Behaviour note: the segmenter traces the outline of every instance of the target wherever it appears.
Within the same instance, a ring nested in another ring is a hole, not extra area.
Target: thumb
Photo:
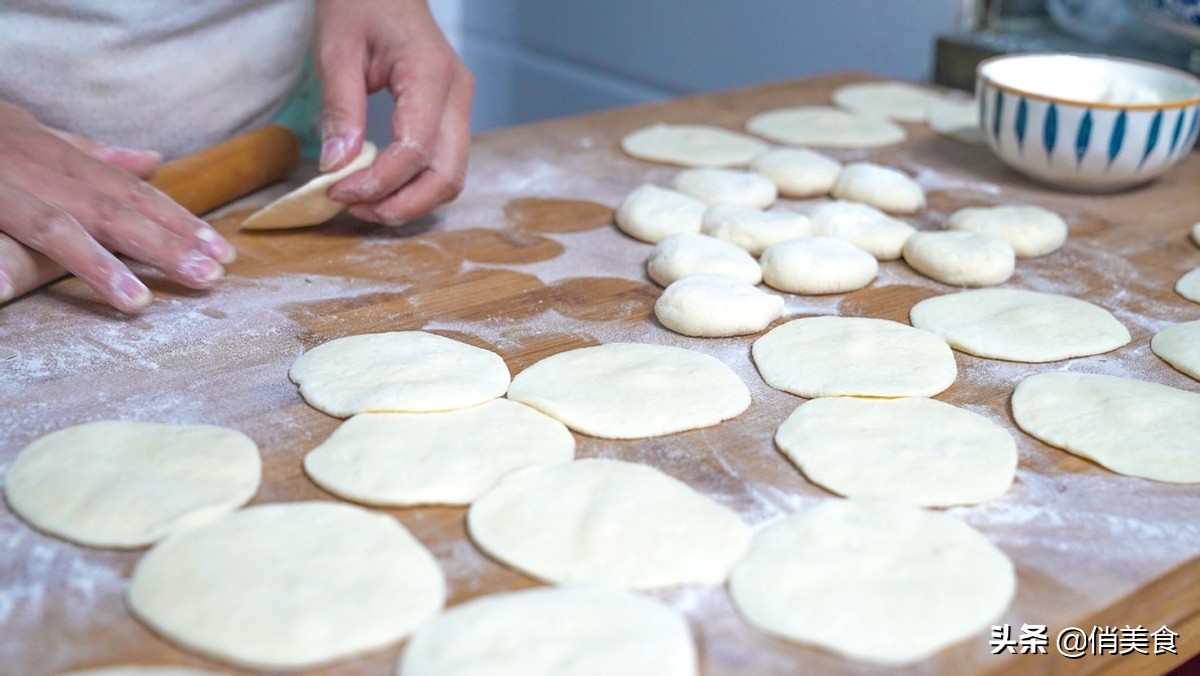
[[[59,137],[88,156],[122,169],[142,179],[148,178],[162,163],[163,157],[155,151],[130,149],[108,144],[76,134],[59,130],[51,130]]]

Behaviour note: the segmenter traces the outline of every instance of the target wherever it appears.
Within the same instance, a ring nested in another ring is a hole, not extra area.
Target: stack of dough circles
[[[766,292],[742,280],[718,274],[699,274],[683,278],[669,285],[655,303],[655,315],[664,326],[675,333],[696,337],[726,337],[758,333],[783,314],[784,302],[781,297]]]
[[[1015,270],[1015,253],[1007,241],[995,236],[972,232],[950,231],[916,232],[905,242],[902,252],[904,260],[917,272],[936,281],[955,286],[976,287],[996,285],[1008,280]]]
[[[470,535],[481,548],[496,559],[541,580],[553,583],[593,582],[635,589],[650,589],[690,584],[720,585],[726,580],[730,566],[744,553],[751,530],[733,512],[662,472],[641,464],[605,459],[588,459],[555,466],[530,468],[510,474],[471,505],[467,520]]]
[[[867,396],[882,397],[933,396],[947,389],[956,380],[957,368],[950,346],[935,334],[892,321],[872,318],[825,316],[797,319],[776,327],[753,343],[752,355],[759,372],[770,387],[808,398],[831,396]]]
[[[747,553],[731,572],[730,591],[735,607],[752,625],[769,634],[819,647],[849,658],[898,667],[926,659],[941,649],[982,634],[1007,609],[1015,593],[1016,581],[1013,562],[976,530],[954,517],[891,500],[829,500],[814,508],[779,520],[756,534]]]
[[[915,213],[925,206],[925,194],[920,185],[901,171],[867,162],[857,162],[845,166],[839,174],[831,192],[832,196],[838,199],[864,203],[890,213],[909,214]]]
[[[675,609],[621,589],[595,585],[578,585],[569,587],[538,588],[487,596],[456,606],[422,626],[413,635],[400,662],[399,676],[560,676],[564,674],[583,674],[637,676],[696,676],[697,670],[695,649],[686,619]]]
[[[527,368],[513,380],[507,397],[534,407],[561,421],[574,431],[602,438],[628,439],[663,435],[715,425],[742,413],[750,404],[749,389],[728,366],[711,356],[677,347],[635,343],[612,343],[566,351],[547,358]]]
[[[912,226],[869,205],[851,201],[832,201],[817,205],[809,212],[814,234],[838,237],[871,254],[878,260],[895,260],[901,257],[903,246],[916,231]]]
[[[875,278],[878,270],[878,262],[872,255],[839,238],[823,236],[813,236],[789,240],[773,245],[763,253],[760,260],[765,283],[775,289],[796,294],[828,294],[843,293],[865,287]]]
[[[947,219],[945,228],[950,229],[992,235],[1005,240],[1011,245],[1017,257],[1036,257],[1048,254],[1060,248],[1067,239],[1068,225],[1058,214],[1038,206],[1026,205],[1000,205],[991,207],[971,207],[958,210]]]
[[[777,109],[758,114],[748,120],[746,127],[749,132],[775,142],[787,145],[839,148],[875,148],[900,143],[907,137],[903,128],[883,118],[862,115],[829,106],[811,106]]]
[[[1017,387],[1012,398],[1013,416],[1021,429],[1043,442],[1091,460],[1117,473],[1171,483],[1200,483],[1200,394],[1146,381],[1108,375],[1067,372],[1046,372],[1026,378]]]
[[[628,155],[640,159],[689,167],[734,167],[745,166],[756,156],[768,150],[769,146],[758,139],[739,133],[708,125],[664,124],[660,123],[639,129],[624,136],[621,141],[621,148]]]
[[[722,204],[709,207],[704,213],[701,223],[701,229],[705,234],[725,240],[743,249],[756,257],[773,244],[799,237],[811,235],[813,226],[809,218],[801,214],[785,212],[769,212],[734,204]]]
[[[235,430],[206,425],[181,425],[123,421],[99,421],[66,428],[37,439],[22,450],[5,475],[5,495],[13,511],[39,530],[76,543],[96,547],[133,548],[149,545],[173,533],[211,521],[237,509],[253,497],[261,479],[261,463],[255,442]]]
[[[716,237],[694,233],[684,233],[664,239],[654,247],[647,262],[647,273],[652,280],[664,287],[689,275],[705,273],[725,275],[739,279],[753,285],[762,281],[762,273],[760,265],[747,251],[733,243]]]
[[[774,183],[758,173],[723,169],[692,169],[678,172],[672,181],[673,188],[700,201],[709,206],[717,204],[736,204],[759,209],[766,208],[774,203],[778,194]]]
[[[834,492],[848,497],[893,499],[920,506],[941,507],[982,503],[1003,494],[1013,482],[1018,457],[1014,440],[1008,431],[982,416],[933,399],[917,397],[892,399],[829,397],[805,402],[777,429],[775,443],[810,480]]]
[[[973,145],[984,145],[986,141],[979,119],[979,103],[975,100],[954,100],[946,99],[930,103],[927,113],[929,128],[937,133]]]
[[[329,189],[346,177],[372,165],[377,154],[377,148],[370,142],[363,142],[359,154],[341,170],[319,176],[274,201],[252,214],[240,225],[241,229],[253,230],[268,229],[282,229],[318,225],[331,219],[345,209],[346,205],[332,199],[328,194]]]
[[[616,211],[615,220],[617,227],[635,239],[655,244],[676,234],[699,232],[701,219],[705,210],[705,204],[691,197],[675,191],[647,184],[639,187],[626,196]]]
[[[928,89],[903,82],[885,81],[847,84],[835,89],[831,98],[835,104],[859,113],[907,122],[925,122],[928,118],[928,111],[931,104],[946,99],[942,95]]]
[[[445,594],[444,576],[431,554],[392,517],[341,503],[309,501],[255,506],[166,538],[145,555],[134,570],[128,593],[129,606],[135,615],[162,636],[187,649],[254,670],[289,670],[310,667],[387,646],[401,639],[441,609]]]
[[[1200,381],[1200,320],[1198,320],[1172,326],[1156,334],[1151,342],[1152,351],[1165,361],[1181,372]]]
[[[470,407],[504,395],[511,378],[504,360],[495,353],[435,334],[419,331],[404,331],[355,335],[328,341],[308,351],[293,363],[288,375],[298,386],[302,396],[310,405],[333,416],[344,417],[366,412],[418,412],[448,410]]]
[[[342,498],[366,504],[390,506],[431,505],[467,505],[505,474],[535,463],[551,464],[570,461],[574,456],[575,438],[560,422],[524,405],[503,399],[456,411],[425,413],[370,413],[354,416],[340,426],[330,437],[305,457],[304,468],[316,484]]]
[[[793,198],[804,198],[828,194],[832,188],[842,167],[840,162],[821,153],[807,149],[793,148],[778,148],[759,155],[751,162],[751,168],[769,179],[775,184],[780,195]]]
[[[1175,287],[1176,292],[1188,300],[1195,302],[1200,303],[1200,267],[1187,273],[1180,278]]]
[[[1047,362],[1108,352],[1129,343],[1131,337],[1127,329],[1106,310],[1083,300],[1061,295],[1014,289],[981,289],[938,296],[918,302],[909,312],[912,325],[942,336],[953,348],[981,357],[1031,363]]]

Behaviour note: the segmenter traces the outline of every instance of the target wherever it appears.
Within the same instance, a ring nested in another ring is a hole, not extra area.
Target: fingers
[[[52,128],[49,131],[83,153],[100,161],[120,168],[142,179],[148,178],[162,163],[162,156],[157,152],[146,150],[136,150],[114,146],[85,137]]]
[[[7,235],[0,234],[0,304],[29,292],[65,274],[64,268],[42,254],[24,246]]]
[[[316,63],[322,87],[322,103],[321,126],[323,143],[319,167],[322,172],[336,171],[350,161],[359,153],[365,134],[367,99],[367,90],[364,71],[364,55],[362,51],[349,48],[346,42],[335,40],[318,40]]]

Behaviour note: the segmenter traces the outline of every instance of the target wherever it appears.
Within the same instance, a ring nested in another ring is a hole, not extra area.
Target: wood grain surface
[[[659,291],[642,269],[651,246],[626,238],[611,225],[612,209],[627,192],[645,181],[665,185],[676,170],[627,158],[617,148],[621,135],[653,122],[705,122],[738,130],[752,114],[776,107],[826,103],[834,86],[869,76],[840,74],[500,130],[475,138],[467,189],[459,200],[418,223],[391,229],[341,217],[322,228],[239,234],[236,221],[289,186],[276,185],[212,219],[241,252],[222,285],[209,293],[192,291],[149,276],[157,302],[142,316],[126,317],[104,306],[76,280],[63,280],[0,309],[0,469],[33,439],[68,425],[105,418],[226,425],[252,436],[262,451],[265,477],[254,503],[333,498],[304,477],[301,459],[340,423],[305,405],[286,376],[289,365],[302,351],[335,337],[374,331],[424,329],[498,351],[514,373],[563,349],[623,340],[684,346],[720,357],[748,383],[755,401],[745,414],[713,428],[644,440],[610,441],[578,436],[578,457],[616,457],[656,466],[731,508],[756,527],[832,497],[805,479],[772,445],[774,429],[803,400],[766,387],[749,360],[750,337],[711,340],[680,337],[658,326],[651,309]],[[1016,483],[1006,495],[985,505],[948,510],[982,531],[1017,563],[1019,589],[1014,603],[998,623],[1048,625],[1051,636],[1067,626],[1167,626],[1178,632],[1178,656],[1063,657],[991,655],[988,631],[911,668],[911,673],[1163,673],[1200,647],[1200,486],[1165,484],[1118,475],[1026,436],[1013,423],[1008,401],[1017,382],[1037,372],[1065,369],[1138,377],[1197,392],[1200,385],[1157,359],[1149,349],[1150,337],[1167,325],[1200,318],[1200,307],[1173,293],[1175,280],[1200,264],[1200,251],[1185,235],[1200,215],[1200,157],[1195,154],[1150,186],[1114,195],[1069,195],[1028,182],[1000,165],[986,149],[931,135],[922,125],[907,125],[909,141],[883,150],[832,152],[842,160],[867,159],[908,171],[926,187],[930,207],[909,220],[920,229],[934,229],[957,207],[1018,202],[1042,205],[1063,214],[1072,232],[1065,248],[1045,258],[1020,261],[1006,286],[1077,295],[1111,310],[1133,335],[1131,344],[1104,355],[1034,366],[956,355],[960,378],[941,398],[1004,424],[1018,442],[1020,461]],[[142,552],[86,549],[40,534],[0,507],[0,673],[25,675],[124,663],[219,665],[175,648],[132,619],[122,599],[129,575]],[[758,634],[735,613],[723,588],[691,587],[652,594],[689,617],[705,674],[877,673],[883,670]],[[446,573],[451,605],[489,593],[537,584],[480,554],[467,537],[461,508],[387,509],[435,554]],[[888,262],[870,288],[839,296],[786,296],[786,319],[823,314],[879,317],[904,322],[915,301],[955,290],[921,277],[899,262]],[[327,674],[390,674],[402,645],[318,669]],[[808,204],[783,200],[777,208],[803,210]]]

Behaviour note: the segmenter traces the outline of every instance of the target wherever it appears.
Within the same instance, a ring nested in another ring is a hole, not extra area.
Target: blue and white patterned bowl
[[[1126,0],[1126,4],[1142,19],[1181,36],[1200,42],[1200,0]]]
[[[976,86],[981,125],[990,147],[1008,165],[1035,179],[1069,189],[1091,191],[1111,191],[1138,185],[1157,177],[1190,152],[1200,131],[1200,79],[1187,73],[1155,64],[1111,57],[1064,54],[1025,54],[1000,56],[985,60],[978,66]]]

